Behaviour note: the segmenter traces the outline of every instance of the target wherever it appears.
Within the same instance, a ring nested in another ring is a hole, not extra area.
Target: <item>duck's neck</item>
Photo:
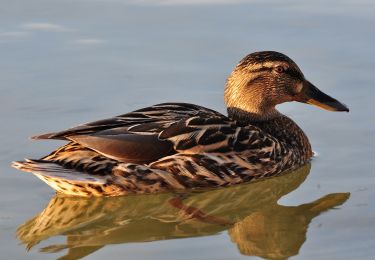
[[[250,110],[247,106],[246,110],[236,107],[228,107],[227,112],[228,110],[228,115],[229,117],[241,122],[250,122],[248,123],[259,122],[270,121],[270,120],[283,116],[279,111],[274,108],[270,109],[266,110],[268,111]]]
[[[309,159],[312,155],[311,145],[307,137],[303,131],[293,120],[277,111],[270,117],[262,117],[260,118],[253,114],[239,109],[228,108],[228,115],[231,119],[236,120],[239,124],[244,125],[251,125],[256,126],[271,136],[277,139],[279,142],[285,144],[286,149],[293,149],[294,153],[298,154],[304,161]]]

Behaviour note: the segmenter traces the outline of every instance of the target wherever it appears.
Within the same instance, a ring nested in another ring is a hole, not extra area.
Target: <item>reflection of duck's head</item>
[[[265,229],[252,230],[261,244],[266,238],[262,233],[273,225],[283,225],[287,219],[281,218],[278,224],[273,224],[269,214],[278,215],[280,211],[290,215],[292,220],[295,209],[278,205],[277,201],[284,195],[297,188],[305,179],[311,166],[307,165],[291,173],[263,181],[203,192],[179,195],[169,193],[154,195],[143,195],[112,198],[93,198],[89,199],[72,197],[63,197],[55,196],[41,213],[18,228],[17,233],[18,238],[30,248],[41,241],[61,234],[67,237],[67,242],[63,245],[52,245],[42,249],[46,252],[55,252],[66,248],[70,249],[68,255],[83,256],[90,253],[107,244],[150,241],[177,238],[212,235],[227,229],[231,228],[230,234],[242,251],[242,245],[246,246],[249,241],[246,237],[252,226],[263,225]],[[302,205],[300,212],[301,217],[308,211]],[[333,206],[333,203],[329,203],[323,208],[327,209]],[[282,237],[276,237],[274,243],[276,243]],[[311,217],[305,217],[310,223]],[[277,230],[276,226],[273,230]]]
[[[297,254],[300,248],[305,241],[308,226],[312,219],[321,213],[344,203],[349,197],[349,193],[336,193],[327,195],[313,202],[296,206],[285,206],[266,208],[259,212],[254,212],[241,221],[236,223],[229,231],[232,241],[236,243],[241,253],[245,255],[251,255],[260,256],[269,259],[285,259]]]
[[[286,102],[295,101],[312,104],[325,109],[333,111],[349,111],[347,107],[338,101],[323,93],[308,81],[305,78],[303,74],[295,62],[285,55],[281,53],[272,51],[263,51],[250,54],[241,60],[228,79],[225,92],[225,100],[230,113],[234,116],[240,111],[246,112],[256,119],[265,120],[278,116],[278,113],[274,106]]]

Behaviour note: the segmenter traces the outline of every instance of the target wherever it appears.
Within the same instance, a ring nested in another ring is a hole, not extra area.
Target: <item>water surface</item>
[[[245,259],[253,257],[316,259],[372,259],[375,254],[375,206],[372,199],[375,195],[374,164],[373,156],[375,119],[373,110],[375,54],[373,47],[375,39],[375,4],[371,1],[316,1],[309,3],[298,1],[215,1],[131,1],[111,0],[49,1],[45,0],[23,1],[2,0],[0,14],[0,77],[1,131],[0,148],[0,251],[12,259],[49,259],[64,256],[79,256],[88,255],[88,259],[112,258],[163,259]],[[311,162],[311,169],[254,184],[195,194],[146,196],[110,199],[80,200],[65,198],[55,198],[52,190],[32,175],[19,172],[9,166],[11,161],[25,158],[38,158],[58,146],[61,142],[33,142],[26,137],[39,133],[63,129],[77,124],[111,116],[152,104],[169,101],[192,102],[225,112],[222,95],[225,79],[237,62],[245,55],[256,50],[275,50],[285,53],[297,62],[308,79],[321,89],[349,106],[351,113],[331,113],[308,105],[292,103],[280,106],[280,110],[295,120],[306,132],[319,155]],[[56,217],[47,225],[45,215],[58,216],[62,208],[68,218],[60,224]]]

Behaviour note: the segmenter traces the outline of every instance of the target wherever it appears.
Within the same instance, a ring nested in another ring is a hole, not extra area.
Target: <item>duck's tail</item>
[[[17,161],[12,163],[12,167],[26,172],[30,172],[46,183],[58,192],[69,195],[82,196],[103,196],[103,191],[102,187],[107,183],[107,178],[104,176],[87,174],[73,169],[66,168],[54,162],[42,160],[35,160],[25,159],[25,161]]]
[[[115,196],[132,194],[137,193],[151,193],[178,189],[179,190],[187,188],[178,182],[174,174],[158,169],[152,169],[147,166],[128,163],[120,163],[109,170],[105,172],[100,171],[95,173],[91,173],[83,169],[78,165],[69,165],[76,168],[71,168],[66,165],[62,165],[57,161],[49,161],[45,159],[37,160],[26,159],[25,161],[19,161],[11,163],[13,167],[20,170],[32,173],[45,182],[59,193],[67,195],[90,197],[91,196]],[[87,165],[85,169],[91,169]]]

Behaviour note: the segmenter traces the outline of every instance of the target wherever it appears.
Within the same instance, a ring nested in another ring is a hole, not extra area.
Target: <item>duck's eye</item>
[[[277,73],[281,73],[285,72],[285,68],[282,66],[277,66],[276,68],[275,66],[275,70]]]

